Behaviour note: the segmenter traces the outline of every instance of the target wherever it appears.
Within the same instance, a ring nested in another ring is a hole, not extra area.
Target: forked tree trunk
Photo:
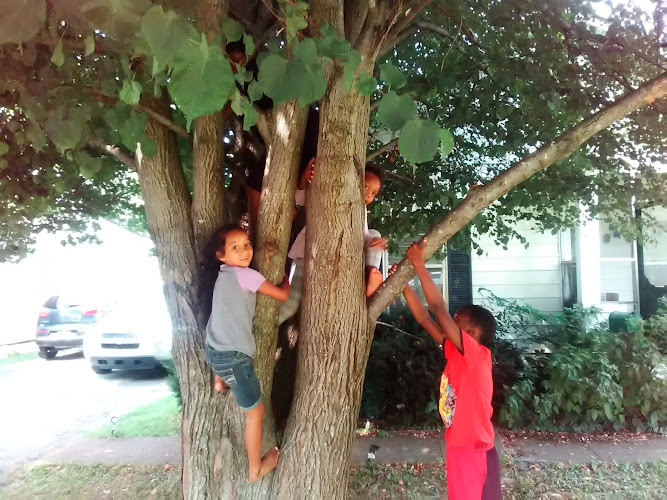
[[[173,330],[173,355],[179,378],[183,400],[182,445],[183,465],[182,479],[184,497],[190,499],[208,499],[231,498],[234,491],[239,492],[238,484],[247,485],[247,462],[243,437],[244,418],[230,394],[218,394],[213,389],[210,370],[203,357],[204,329],[198,320],[201,316],[197,290],[198,280],[198,258],[195,241],[195,232],[191,217],[192,201],[186,184],[174,134],[150,119],[146,129],[148,137],[153,138],[157,145],[157,153],[149,158],[139,155],[138,172],[150,234],[156,246],[166,302],[171,314]],[[142,103],[170,117],[169,101],[166,95],[159,99],[142,96]]]
[[[288,421],[274,488],[274,498],[345,498],[350,454],[359,407],[365,369],[371,338],[366,307],[363,253],[363,176],[370,100],[344,88],[342,71],[337,67],[330,79],[329,90],[321,102],[319,143],[314,181],[309,188],[307,203],[306,276],[302,309],[294,403]]]

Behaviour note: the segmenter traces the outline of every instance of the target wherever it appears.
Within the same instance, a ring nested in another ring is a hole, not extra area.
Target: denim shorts
[[[228,385],[234,396],[240,408],[245,411],[251,410],[258,406],[261,401],[261,392],[259,383],[252,362],[252,358],[243,353],[236,351],[219,351],[214,349],[207,344],[205,350],[205,354],[207,362],[214,372]]]

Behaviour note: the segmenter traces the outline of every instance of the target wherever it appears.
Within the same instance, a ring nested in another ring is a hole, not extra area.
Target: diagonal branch
[[[393,149],[398,143],[398,138],[395,138],[386,144],[371,152],[367,154],[366,159],[367,161],[372,159],[384,153]]]
[[[407,28],[414,19],[425,7],[431,3],[431,0],[417,0],[410,5],[399,19],[395,23],[387,35],[386,40],[388,41],[395,40],[404,29]]]
[[[164,126],[169,129],[177,135],[181,137],[191,141],[192,139],[191,135],[187,131],[186,129],[178,125],[168,118],[163,115],[152,110],[140,104],[136,104],[132,106],[135,109],[146,114],[150,118]]]
[[[614,122],[651,103],[667,94],[667,73],[663,73],[590,117],[552,141],[513,165],[484,186],[473,191],[441,221],[432,226],[426,234],[427,239],[425,259],[428,259],[454,235],[468,224],[479,212],[536,173],[569,156],[594,135],[608,127]],[[411,264],[404,257],[395,272],[370,299],[368,305],[370,319],[375,320],[415,273]]]
[[[107,143],[101,139],[93,139],[89,141],[89,145],[90,145],[101,150],[105,153],[116,158],[136,172],[137,170],[137,165],[135,157],[128,152],[117,146]]]
[[[164,126],[180,136],[191,141],[192,138],[185,128],[182,127],[175,123],[169,118],[139,103],[132,105],[135,110],[145,113],[150,118]],[[111,105],[119,101],[119,97],[114,95],[108,95],[101,91],[101,90],[90,87],[85,87],[82,92],[95,97],[101,102]]]

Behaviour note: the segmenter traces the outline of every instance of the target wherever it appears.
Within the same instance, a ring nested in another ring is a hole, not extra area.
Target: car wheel
[[[55,358],[57,353],[58,352],[56,348],[50,347],[40,347],[40,354],[47,360],[51,360]]]
[[[98,366],[91,366],[92,370],[97,374],[107,374],[111,373],[112,370],[110,369],[101,368]]]

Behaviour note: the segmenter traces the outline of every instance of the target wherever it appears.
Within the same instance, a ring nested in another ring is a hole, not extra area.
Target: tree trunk
[[[175,135],[163,126],[149,119],[146,130],[148,137],[153,138],[157,145],[157,153],[149,158],[138,155],[138,171],[150,234],[156,246],[166,301],[171,314],[173,330],[173,355],[179,378],[183,400],[182,444],[183,466],[182,476],[184,497],[189,499],[230,498],[235,490],[240,493],[247,483],[247,462],[243,437],[244,418],[230,394],[220,395],[213,390],[210,370],[203,357],[204,329],[198,324],[199,306],[197,288],[198,263],[193,224],[190,217],[191,201],[180,160]],[[142,96],[142,103],[166,116],[170,116],[169,100],[165,95],[160,99]],[[237,488],[234,481],[243,486]]]
[[[309,189],[307,204],[306,276],[302,309],[294,403],[288,421],[274,488],[275,498],[345,498],[350,454],[359,408],[365,367],[371,339],[366,308],[363,251],[364,208],[362,199],[366,141],[369,115],[369,99],[344,88],[342,70],[333,67],[328,91],[321,103],[319,141],[315,177]],[[371,69],[373,61],[365,61]]]

